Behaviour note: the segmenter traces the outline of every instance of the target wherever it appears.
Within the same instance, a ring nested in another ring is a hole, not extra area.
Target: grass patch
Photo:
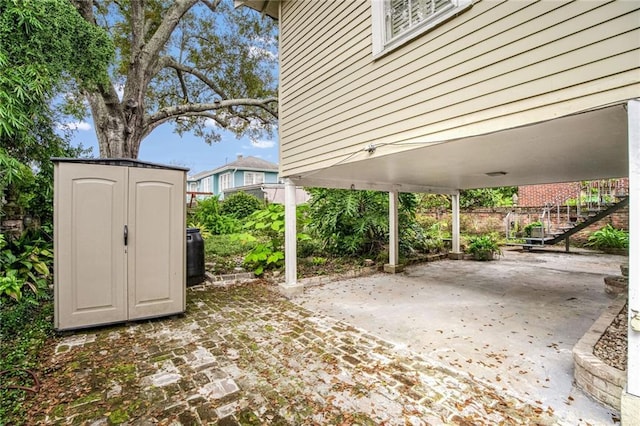
[[[213,256],[217,256],[221,257],[242,255],[243,256],[255,246],[256,242],[248,242],[244,243],[238,238],[238,234],[229,234],[227,235],[213,235],[205,240],[205,258]]]

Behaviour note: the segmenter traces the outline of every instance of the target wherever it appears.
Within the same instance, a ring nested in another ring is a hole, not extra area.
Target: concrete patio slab
[[[389,275],[380,274],[364,278],[345,280],[306,289],[304,295],[293,300],[307,309],[354,325],[428,359],[433,359],[480,382],[490,384],[505,393],[542,406],[557,416],[557,422],[562,424],[607,425],[616,423],[618,415],[592,400],[573,385],[572,348],[612,300],[604,292],[603,276],[619,274],[620,264],[628,262],[626,257],[600,254],[584,251],[570,253],[558,252],[522,252],[508,249],[499,261],[485,262],[447,260],[408,267],[403,274]]]

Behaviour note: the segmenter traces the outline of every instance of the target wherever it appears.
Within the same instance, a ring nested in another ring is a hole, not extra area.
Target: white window
[[[472,0],[372,0],[373,55],[376,56],[388,52],[442,22],[470,5]]]
[[[233,187],[231,177],[232,177],[231,173],[225,173],[221,175],[220,174],[219,181],[220,193],[221,193],[225,190]]]
[[[210,186],[211,180],[210,182],[211,177],[209,175],[202,180],[202,192],[211,192],[211,184]]]
[[[264,173],[262,172],[244,172],[244,185],[260,184],[264,183]]]

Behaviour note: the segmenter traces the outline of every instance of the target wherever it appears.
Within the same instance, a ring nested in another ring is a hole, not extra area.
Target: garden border
[[[621,396],[626,383],[626,372],[610,366],[594,355],[594,347],[611,324],[626,304],[626,295],[621,295],[612,301],[596,321],[573,348],[574,370],[574,377],[577,386],[592,397],[611,408],[620,411],[621,405]]]

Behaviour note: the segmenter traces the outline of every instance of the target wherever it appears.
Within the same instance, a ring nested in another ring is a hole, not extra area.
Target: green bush
[[[470,237],[467,248],[467,252],[472,254],[476,260],[490,260],[494,259],[495,255],[501,254],[501,250],[496,239],[490,235],[482,235],[484,236]]]
[[[242,228],[239,220],[221,213],[220,204],[217,196],[212,196],[200,201],[192,214],[194,222],[202,224],[210,233],[215,235],[236,233]]]
[[[605,249],[625,249],[629,247],[629,236],[628,232],[614,228],[611,224],[608,224],[599,230],[594,232],[588,237],[588,241],[586,245],[600,250]]]
[[[263,208],[264,204],[253,195],[240,191],[229,196],[222,202],[221,209],[222,214],[233,217],[237,219],[244,219],[254,212]]]
[[[283,205],[275,204],[270,204],[267,208],[253,213],[248,219],[244,228],[252,234],[242,234],[241,239],[246,242],[254,243],[254,246],[245,258],[245,265],[252,269],[256,275],[262,275],[266,269],[280,269],[284,264],[284,249],[285,225],[284,218],[285,214]],[[307,206],[298,206],[296,213],[297,217],[297,225],[298,229],[302,229],[305,224],[304,213]],[[303,241],[311,238],[306,234],[298,232],[297,237],[297,241]]]
[[[41,231],[27,230],[20,237],[7,239],[4,234],[0,234],[0,303],[6,298],[10,298],[16,301],[20,301],[24,295],[28,294],[28,300],[34,303],[48,287],[51,278],[50,269],[53,263],[52,243],[44,239]],[[25,287],[32,291],[25,294]]]

